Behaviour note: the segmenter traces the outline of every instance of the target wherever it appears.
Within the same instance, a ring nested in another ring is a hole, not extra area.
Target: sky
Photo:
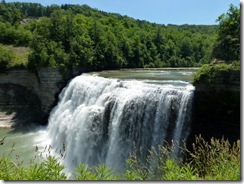
[[[217,24],[216,19],[222,14],[227,12],[231,3],[236,6],[240,6],[240,0],[52,0],[6,0],[6,2],[12,2],[16,1],[23,2],[33,2],[40,3],[43,5],[59,4],[57,5],[66,4],[86,4],[91,7],[102,11],[114,13],[118,13],[122,15],[126,15],[133,18],[166,25],[169,24],[173,24],[180,25],[185,24],[208,25]]]

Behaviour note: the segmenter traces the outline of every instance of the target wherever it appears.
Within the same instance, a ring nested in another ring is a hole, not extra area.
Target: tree
[[[231,4],[228,12],[225,14],[220,15],[217,20],[219,23],[219,29],[218,33],[217,42],[213,51],[213,56],[219,59],[222,59],[228,61],[240,60],[240,9]]]
[[[192,55],[193,51],[192,50],[192,46],[191,41],[189,37],[184,37],[182,41],[181,42],[181,46],[180,44],[181,53],[180,51],[182,58],[186,58]]]

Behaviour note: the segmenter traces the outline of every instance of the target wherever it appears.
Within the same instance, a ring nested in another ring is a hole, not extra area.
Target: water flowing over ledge
[[[160,85],[148,84],[142,81],[126,81],[115,79],[109,79],[88,74],[84,74],[73,79],[62,92],[59,97],[59,103],[52,111],[49,118],[48,133],[51,140],[52,147],[55,149],[61,149],[64,144],[66,156],[64,162],[68,168],[75,168],[77,164],[84,163],[89,165],[104,164],[120,172],[126,165],[126,160],[129,156],[129,152],[133,152],[134,146],[138,149],[142,147],[141,158],[145,160],[149,149],[163,143],[172,141],[179,142],[186,139],[188,135],[190,127],[192,98],[194,90],[193,86],[189,84],[184,87],[178,87],[167,85]],[[178,150],[174,149],[177,155]]]

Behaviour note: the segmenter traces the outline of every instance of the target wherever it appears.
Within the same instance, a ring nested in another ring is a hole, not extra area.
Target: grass
[[[28,57],[31,51],[32,50],[28,47],[17,47],[10,45],[2,45],[0,44],[1,49],[2,49],[6,52],[11,56],[8,62],[7,67],[8,68],[12,68],[17,67],[26,68],[28,61]]]
[[[26,66],[28,62],[28,57],[31,51],[31,49],[27,47],[11,47],[12,50],[14,54],[14,58],[10,65],[11,66]]]
[[[10,46],[6,46],[13,54],[13,59],[9,64],[10,69],[11,67],[22,66],[26,67],[26,66],[28,62],[28,57],[31,51],[31,49],[27,47],[18,47]]]
[[[17,160],[12,160],[8,157],[0,157],[0,180],[94,180],[172,180],[240,180],[240,139],[231,145],[228,140],[212,138],[210,142],[205,141],[201,136],[197,136],[192,151],[182,147],[182,152],[188,156],[185,162],[177,158],[172,154],[173,146],[159,146],[156,151],[155,147],[150,151],[146,162],[142,162],[134,151],[127,160],[128,166],[122,174],[118,175],[108,167],[101,165],[90,167],[84,164],[80,164],[75,171],[70,178],[64,173],[65,166],[61,164],[62,157],[56,158],[50,155],[46,156],[46,159],[40,159],[34,160],[28,165],[23,165],[19,157]]]
[[[240,142],[239,140],[232,145],[230,144],[228,140],[220,139],[222,140],[212,138],[210,142],[205,141],[201,136],[196,137],[196,142],[193,146],[193,151],[189,153],[191,159],[190,160],[191,165],[197,170],[200,177],[205,180],[240,180]]]

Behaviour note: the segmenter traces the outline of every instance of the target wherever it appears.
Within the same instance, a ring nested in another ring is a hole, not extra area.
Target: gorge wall
[[[16,127],[20,128],[20,126],[25,126],[26,124],[25,122],[39,123],[41,119],[40,118],[42,117],[41,104],[39,97],[35,94],[26,88],[20,85],[14,84],[4,83],[6,84],[0,84],[0,127],[2,128],[13,127],[13,125],[16,129]],[[29,127],[31,126],[27,126],[25,127]]]
[[[209,83],[199,81],[194,84],[195,88],[194,101],[193,108],[193,115],[192,120],[191,133],[188,139],[188,143],[192,143],[195,139],[195,135],[201,134],[204,139],[208,140],[212,137],[228,139],[231,142],[235,141],[240,138],[240,103],[240,71],[234,71],[228,72],[224,71],[226,72],[222,72],[220,76],[216,78],[213,82]]]
[[[18,108],[14,108],[25,104],[31,104],[31,106],[39,106],[39,108],[35,109],[35,113],[37,120],[39,117],[40,123],[47,123],[48,114],[55,104],[57,102],[59,93],[62,89],[66,85],[68,80],[81,73],[81,71],[77,70],[70,70],[66,75],[62,75],[58,69],[48,68],[42,68],[35,74],[30,72],[26,70],[18,69],[14,69],[0,74],[0,109],[2,110],[4,109],[9,111],[21,110]],[[32,109],[28,108],[28,112],[32,114]],[[26,109],[23,105],[22,110]]]

